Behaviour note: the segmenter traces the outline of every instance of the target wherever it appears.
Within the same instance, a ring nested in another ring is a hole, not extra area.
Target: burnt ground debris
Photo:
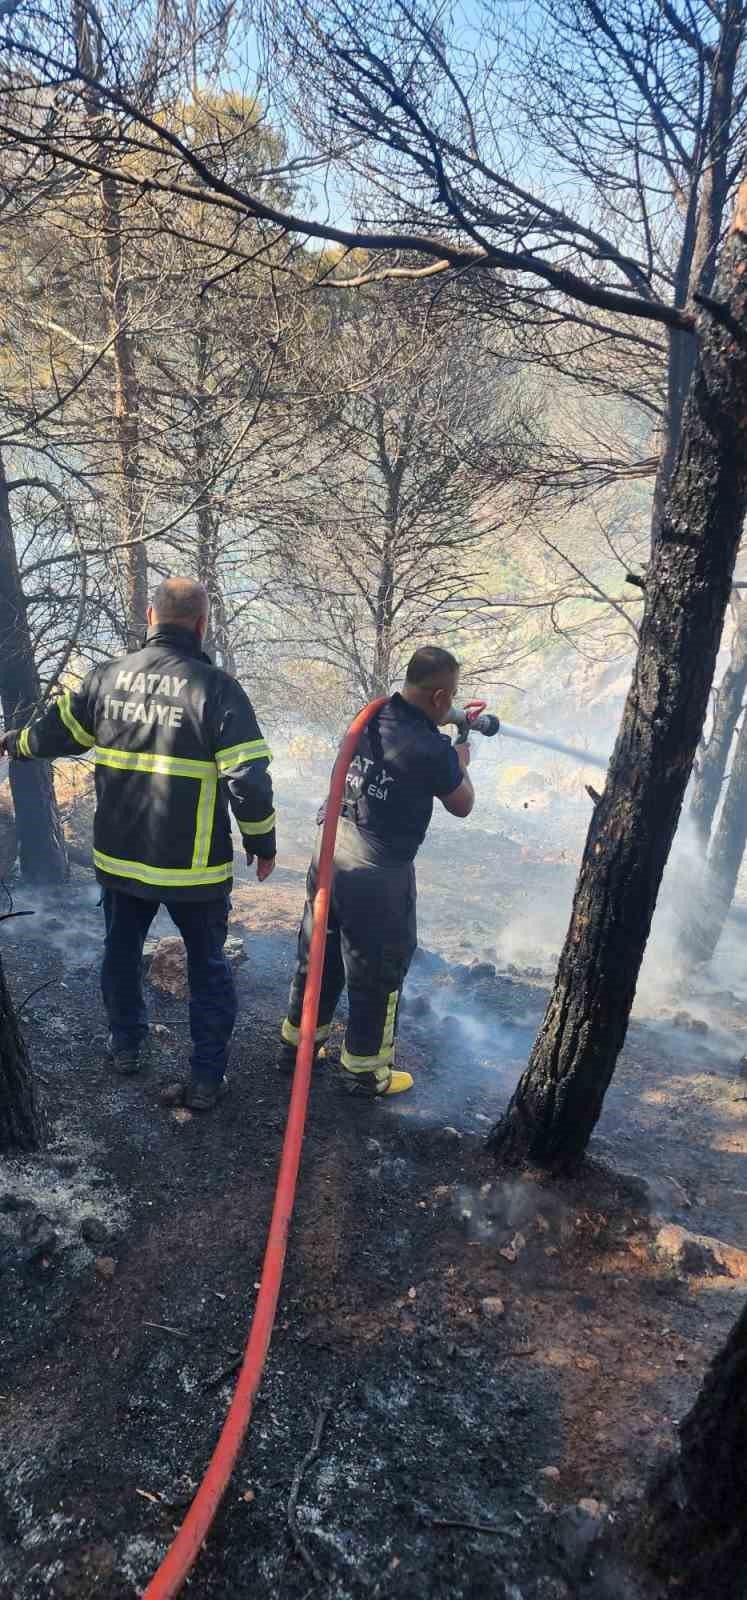
[[[736,996],[721,996],[718,1026],[702,1032],[690,1010],[633,1025],[586,1171],[576,1179],[503,1178],[485,1154],[482,1137],[513,1084],[546,999],[539,973],[495,972],[476,934],[473,967],[423,951],[413,966],[402,1013],[402,1056],[416,1073],[417,1093],[389,1106],[355,1104],[338,1091],[331,1068],[317,1068],[288,1264],[274,1341],[251,1433],[213,1533],[187,1591],[196,1596],[256,1594],[298,1600],[317,1589],[337,1598],[552,1600],[656,1594],[626,1554],[624,1532],[648,1468],[667,1447],[741,1301],[745,1284],[722,1276],[686,1277],[654,1257],[652,1213],[740,1245],[746,1176],[745,1091],[734,1064],[744,1050],[747,1018]],[[205,1466],[226,1409],[258,1279],[289,1087],[271,1068],[293,954],[290,935],[302,884],[302,861],[279,870],[273,901],[241,884],[231,931],[246,933],[247,960],[237,973],[242,1001],[230,1100],[210,1118],[182,1120],[158,1106],[158,1088],[185,1059],[185,1005],[150,991],[162,1060],[147,1079],[119,1083],[106,1072],[97,988],[100,918],[89,878],[14,926],[3,952],[17,1000],[52,980],[24,1009],[27,1036],[44,1095],[50,1140],[42,1156],[4,1163],[0,1185],[0,1427],[5,1465],[0,1493],[0,1597],[5,1600],[98,1596],[119,1600],[142,1592]],[[320,1589],[289,1537],[287,1503],[297,1468],[310,1447],[319,1405],[329,1407],[319,1452],[298,1488],[297,1529],[326,1586]]]

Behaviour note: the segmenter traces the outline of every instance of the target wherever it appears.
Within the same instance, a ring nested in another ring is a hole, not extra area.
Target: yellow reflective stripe
[[[223,773],[235,767],[240,766],[257,759],[273,760],[269,747],[264,739],[259,739],[230,747],[227,747],[215,753],[215,759],[219,772]]]
[[[341,1052],[341,1062],[349,1070],[363,1072],[390,1066],[390,1056],[381,1053],[369,1056],[360,1056],[352,1055],[343,1044]]]
[[[232,875],[232,863],[208,867],[213,832],[218,776],[215,761],[176,757],[159,753],[125,750],[115,747],[96,747],[94,764],[125,772],[139,772],[150,776],[187,777],[198,781],[200,785],[195,822],[195,836],[191,868],[181,869],[162,869],[102,856],[94,858],[105,871],[154,885],[173,886],[221,882]]]
[[[26,726],[21,731],[18,738],[17,749],[22,756],[30,758],[32,754],[29,745],[29,736],[30,726]]]
[[[259,822],[246,822],[239,820],[238,825],[240,832],[246,836],[259,836],[268,833],[275,827],[276,821],[276,813],[273,811],[267,818]]]
[[[387,1050],[391,1052],[393,1046],[398,1003],[399,999],[399,990],[394,990],[389,996],[382,1042],[382,1053]]]
[[[283,1022],[281,1030],[282,1040],[286,1043],[297,1046],[300,1040],[300,1029],[294,1025],[286,1018]],[[325,1042],[331,1031],[331,1024],[317,1026],[315,1033],[315,1043]]]
[[[372,1072],[379,1081],[390,1076],[391,1070],[391,1056],[383,1059],[379,1056],[364,1057],[352,1056],[343,1045],[340,1058],[342,1066],[349,1072],[354,1074]]]
[[[96,747],[95,756],[95,763],[119,770],[134,770],[158,775],[191,777],[202,779],[209,775],[215,775],[216,769],[213,761],[176,757],[155,753],[142,753],[111,747]]]
[[[103,871],[113,875],[129,878],[157,887],[188,887],[222,883],[233,876],[233,861],[210,867],[183,869],[161,869],[139,862],[110,857],[97,849],[93,851],[94,864]]]
[[[206,776],[201,780],[195,828],[195,841],[192,862],[192,869],[205,867],[208,862],[212,837],[218,778],[214,768],[211,776]]]
[[[72,710],[72,698],[71,693],[68,689],[56,702],[57,710],[64,725],[78,744],[87,749],[91,748],[96,744],[95,737],[89,734],[76,719]]]
[[[378,1075],[382,1069],[389,1069],[392,1063],[399,990],[389,993],[380,1050],[374,1055],[366,1056],[352,1055],[344,1045],[341,1052],[341,1062],[346,1069],[352,1072],[376,1071]]]

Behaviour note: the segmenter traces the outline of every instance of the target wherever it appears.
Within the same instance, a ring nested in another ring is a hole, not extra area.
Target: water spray
[[[566,755],[584,765],[594,766],[606,771],[609,758],[547,736],[534,734],[515,726],[500,722],[498,717],[486,711],[486,701],[470,701],[462,708],[453,705],[445,722],[457,727],[456,745],[465,743],[473,731],[491,738],[499,732],[505,737],[531,744]]]
[[[531,744],[569,756],[584,765],[594,766],[606,771],[609,763],[609,758],[557,740],[545,735],[536,735],[517,727],[502,722],[499,729],[505,737]]]

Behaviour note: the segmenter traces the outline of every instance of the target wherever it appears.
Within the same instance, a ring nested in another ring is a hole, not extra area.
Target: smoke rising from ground
[[[473,771],[478,803],[471,819],[461,824],[436,806],[433,825],[417,863],[421,945],[439,954],[453,970],[426,974],[415,964],[406,989],[402,1015],[403,1043],[422,1052],[416,1111],[403,1101],[396,1114],[458,1119],[477,1133],[508,1098],[526,1061],[541,1018],[567,928],[591,805],[583,784],[600,779],[565,748],[580,748],[580,727],[548,711],[530,749],[520,740],[473,738]],[[747,1006],[747,972],[741,923],[731,919],[709,971],[683,980],[677,949],[678,930],[699,857],[696,842],[684,816],[668,866],[641,975],[633,1018],[655,1027],[668,1046],[733,1060],[742,1048],[723,1023],[723,992]],[[31,1003],[30,1011],[53,1005],[65,1013],[64,972],[99,964],[104,930],[98,885],[77,870],[75,888],[45,894],[15,886],[15,906],[35,915],[3,924],[4,948],[29,937],[53,948],[62,965],[60,984]],[[305,870],[335,751],[333,742],[310,741],[301,730],[284,742],[273,740],[285,901],[302,908]],[[490,998],[458,975],[474,961],[491,963],[500,982]],[[613,745],[615,711],[588,722],[597,750]],[[155,937],[175,931],[163,910],[151,929]],[[85,838],[91,821],[80,812],[76,824],[77,839]],[[274,884],[256,892],[250,877],[246,885],[269,902]],[[418,1018],[411,1002],[428,1005]],[[250,959],[253,934],[246,934]]]

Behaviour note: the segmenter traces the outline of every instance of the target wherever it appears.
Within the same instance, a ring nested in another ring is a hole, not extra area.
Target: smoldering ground
[[[286,1556],[285,1497],[313,1425],[316,1392],[334,1396],[328,1440],[299,1497],[300,1526],[338,1596],[364,1593],[362,1573],[389,1600],[504,1591],[523,1598],[581,1595],[582,1579],[545,1557],[546,1508],[591,1495],[610,1505],[686,1408],[737,1285],[710,1279],[699,1302],[668,1269],[650,1266],[644,1223],[604,1170],[638,1175],[656,1209],[681,1224],[740,1242],[744,1155],[735,1142],[738,1078],[720,1059],[721,1004],[711,996],[714,1027],[705,1034],[665,1016],[669,998],[635,1021],[609,1094],[582,1189],[497,1177],[483,1153],[483,1135],[506,1103],[531,1048],[570,911],[577,857],[569,859],[588,822],[588,797],[537,789],[537,810],[488,798],[467,827],[439,816],[418,864],[424,952],[414,961],[402,1004],[400,1052],[416,1076],[413,1096],[362,1110],[341,1100],[329,1068],[316,1073],[286,1288],[269,1370],[241,1478],[195,1581],[197,1593],[253,1587],[294,1600],[308,1589],[305,1571]],[[2,1510],[16,1543],[0,1543],[0,1577],[15,1600],[62,1598],[66,1585],[124,1600],[146,1583],[174,1525],[183,1474],[199,1479],[227,1401],[257,1277],[287,1096],[271,1072],[321,782],[280,786],[283,903],[293,915],[269,934],[254,922],[259,908],[271,918],[272,894],[242,876],[238,920],[246,945],[231,1111],[211,1124],[176,1123],[157,1106],[157,1079],[126,1087],[107,1078],[96,1039],[104,1036],[96,985],[103,924],[89,875],[59,896],[15,900],[37,914],[7,925],[7,972],[19,999],[48,982],[23,1011],[54,1143],[40,1160],[45,1187],[37,1192],[60,1238],[48,1266],[16,1257],[3,1278],[13,1312],[3,1331],[4,1393],[12,1393],[15,1420]],[[187,1057],[185,1003],[152,991],[152,1019],[167,1032],[163,1071]],[[75,1230],[101,1195],[108,1243],[90,1248]],[[496,1523],[488,1536],[435,1530],[437,1518]],[[94,1260],[102,1250],[115,1262],[113,1280],[99,1279]],[[58,1463],[74,1461],[75,1504]],[[14,1250],[22,1245],[18,1212],[8,1214]],[[504,1314],[492,1320],[481,1301],[501,1299]],[[651,1421],[631,1432],[643,1404]],[[80,1396],[64,1410],[65,1384]],[[32,1406],[45,1423],[30,1433]],[[56,1179],[80,1186],[67,1198]]]

